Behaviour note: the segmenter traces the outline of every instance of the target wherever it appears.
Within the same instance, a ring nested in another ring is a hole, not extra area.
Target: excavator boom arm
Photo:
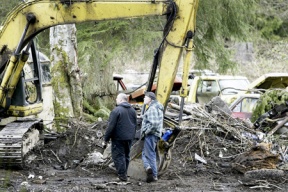
[[[7,45],[9,50],[14,50],[19,42],[27,22],[26,16],[29,14],[33,14],[36,18],[36,24],[30,25],[24,40],[24,47],[28,41],[40,32],[47,28],[57,25],[73,23],[79,23],[89,21],[99,21],[112,19],[131,18],[166,14],[167,10],[168,1],[156,1],[152,4],[150,0],[118,1],[107,1],[91,0],[87,1],[79,0],[66,1],[60,0],[33,0],[28,2],[19,4],[19,6],[14,9],[7,18],[0,32],[0,47]],[[10,38],[12,34],[14,38]]]
[[[198,4],[198,0],[146,0],[131,0],[133,1],[117,0],[71,0],[67,1],[63,0],[31,0],[27,2],[22,3],[9,14],[0,32],[0,65],[2,66],[7,61],[3,60],[5,53],[14,53],[17,48],[23,49],[33,37],[42,31],[50,27],[57,25],[73,23],[79,23],[87,21],[99,21],[113,19],[141,17],[170,14],[173,8],[177,11],[175,19],[171,25],[171,29],[165,38],[162,48],[161,46],[159,63],[160,67],[157,87],[157,98],[162,104],[166,105],[170,94],[180,61],[181,54],[185,45],[187,33],[191,30],[194,34],[196,19],[196,12]],[[27,26],[27,17],[33,15],[36,19],[35,23],[30,24],[25,35],[22,40],[23,32]],[[0,100],[5,100],[3,92],[0,92]],[[9,72],[7,75],[12,76]],[[172,3],[174,6],[170,7]]]
[[[13,95],[20,95],[16,88],[16,85],[24,86],[21,74],[29,54],[28,48],[31,46],[33,61],[38,59],[34,59],[36,50],[32,40],[37,34],[46,29],[53,26],[65,24],[79,23],[87,21],[100,21],[114,19],[167,15],[167,23],[164,29],[164,37],[155,57],[152,71],[156,72],[157,67],[159,70],[156,93],[159,102],[166,106],[169,97],[171,92],[181,59],[182,54],[184,51],[183,78],[188,77],[188,71],[191,61],[191,53],[193,46],[193,42],[192,38],[195,33],[196,13],[199,0],[29,0],[20,4],[10,13],[0,29],[0,71],[1,75],[0,96],[0,117],[4,116],[26,116],[39,113],[43,108],[36,102],[32,104],[24,100],[25,106],[11,102]],[[169,154],[169,148],[163,146],[159,152],[159,172],[164,171],[168,166],[171,158],[168,158]],[[26,133],[31,132],[33,126],[39,125],[39,121],[32,121],[24,125],[20,137],[26,137]],[[21,157],[24,156],[21,140],[17,149],[17,154],[23,154],[17,158],[17,164],[22,163]],[[0,150],[6,148],[7,132],[2,137],[0,133]],[[181,96],[187,96],[187,79],[182,82]],[[9,161],[14,158],[14,150],[11,154],[1,158]],[[150,73],[149,83],[154,80],[155,74]],[[37,84],[42,85],[40,76],[38,80]],[[9,125],[10,127],[17,127],[17,123]],[[26,95],[21,87],[21,95]],[[10,133],[9,126],[4,130]],[[11,132],[11,137],[17,133]],[[33,137],[37,138],[38,133]],[[172,143],[175,140],[170,139]],[[136,154],[139,154],[136,149]]]

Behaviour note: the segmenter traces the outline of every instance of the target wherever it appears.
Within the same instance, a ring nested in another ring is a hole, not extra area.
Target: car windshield
[[[239,92],[245,90],[247,90],[249,82],[245,79],[222,79],[224,80],[219,80],[219,85],[223,95],[237,94]]]
[[[247,97],[249,98],[244,98],[231,110],[234,112],[241,112],[252,113],[253,109],[254,109],[259,98],[253,98]]]

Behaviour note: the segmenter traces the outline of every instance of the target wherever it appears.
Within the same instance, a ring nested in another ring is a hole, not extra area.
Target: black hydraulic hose
[[[35,74],[38,79],[34,81],[36,87],[37,93],[37,100],[36,98],[35,102],[37,101],[41,101],[42,99],[42,78],[41,67],[40,69],[41,65],[40,62],[37,56],[37,51],[36,46],[34,40],[30,40],[32,41],[31,46],[31,50],[32,54],[33,62],[35,73]],[[34,103],[33,101],[32,103]]]
[[[23,32],[19,43],[18,44],[18,45],[14,53],[15,55],[19,55],[19,54],[22,49],[23,44],[24,40],[25,37],[27,32],[30,25],[31,24],[35,23],[36,21],[36,17],[33,13],[29,13],[26,15],[27,25],[25,27],[24,32]]]
[[[159,62],[159,59],[160,51],[166,38],[171,30],[172,27],[175,19],[176,17],[177,10],[175,2],[172,0],[170,0],[170,7],[172,7],[171,15],[170,13],[165,26],[164,29],[164,36],[159,46],[156,50],[154,54],[153,63],[149,76],[147,84],[147,88],[146,91],[149,92],[153,89],[152,88],[156,73]],[[144,103],[143,105],[141,114],[143,115],[145,111],[146,106]],[[167,32],[165,29],[168,28]]]
[[[127,94],[131,94],[132,93],[143,86],[147,84],[147,82],[144,83],[136,88],[135,87],[132,91],[128,92],[124,92]]]
[[[171,30],[174,21],[176,17],[177,10],[175,2],[174,2],[171,0],[170,1],[170,6],[172,10],[168,17],[167,22],[164,28],[164,32],[164,36],[161,42],[159,47],[156,50],[154,54],[153,63],[149,76],[149,78],[147,84],[147,90],[148,92],[152,90],[152,88],[155,76],[159,62],[159,59],[160,51],[166,38]],[[165,28],[168,28],[167,32],[165,29]],[[166,31],[166,34],[165,32]]]
[[[159,50],[156,50],[154,55],[153,64],[150,72],[149,79],[147,87],[147,90],[148,92],[152,90],[152,88],[154,80],[156,73],[157,68],[159,59]]]
[[[168,18],[167,21],[167,22],[164,28],[164,32],[164,37],[161,44],[163,43],[163,42],[166,38],[171,30],[171,29],[176,18],[177,11],[177,7],[175,3],[176,2],[174,2],[171,0],[170,3],[169,9],[170,7],[171,9],[171,13],[170,13]],[[167,27],[167,30],[165,30],[166,29]]]

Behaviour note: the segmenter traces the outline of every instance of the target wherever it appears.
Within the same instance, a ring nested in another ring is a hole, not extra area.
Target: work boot
[[[153,177],[153,182],[157,182],[158,180],[158,178],[154,176]]]
[[[147,178],[146,177],[146,182],[150,183],[151,182],[154,180],[153,176],[153,172],[151,168],[149,166],[146,170]]]
[[[126,177],[124,176],[118,176],[119,181],[122,181],[127,182],[128,180],[127,175]]]

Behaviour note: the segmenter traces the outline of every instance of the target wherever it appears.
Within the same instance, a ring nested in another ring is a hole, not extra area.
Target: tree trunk
[[[55,117],[58,118],[81,117],[82,113],[82,106],[83,102],[82,89],[80,77],[80,71],[78,66],[77,57],[77,47],[76,32],[76,28],[74,24],[67,25],[61,25],[51,28],[50,29],[51,63],[52,80],[52,84],[54,92],[54,99]]]

